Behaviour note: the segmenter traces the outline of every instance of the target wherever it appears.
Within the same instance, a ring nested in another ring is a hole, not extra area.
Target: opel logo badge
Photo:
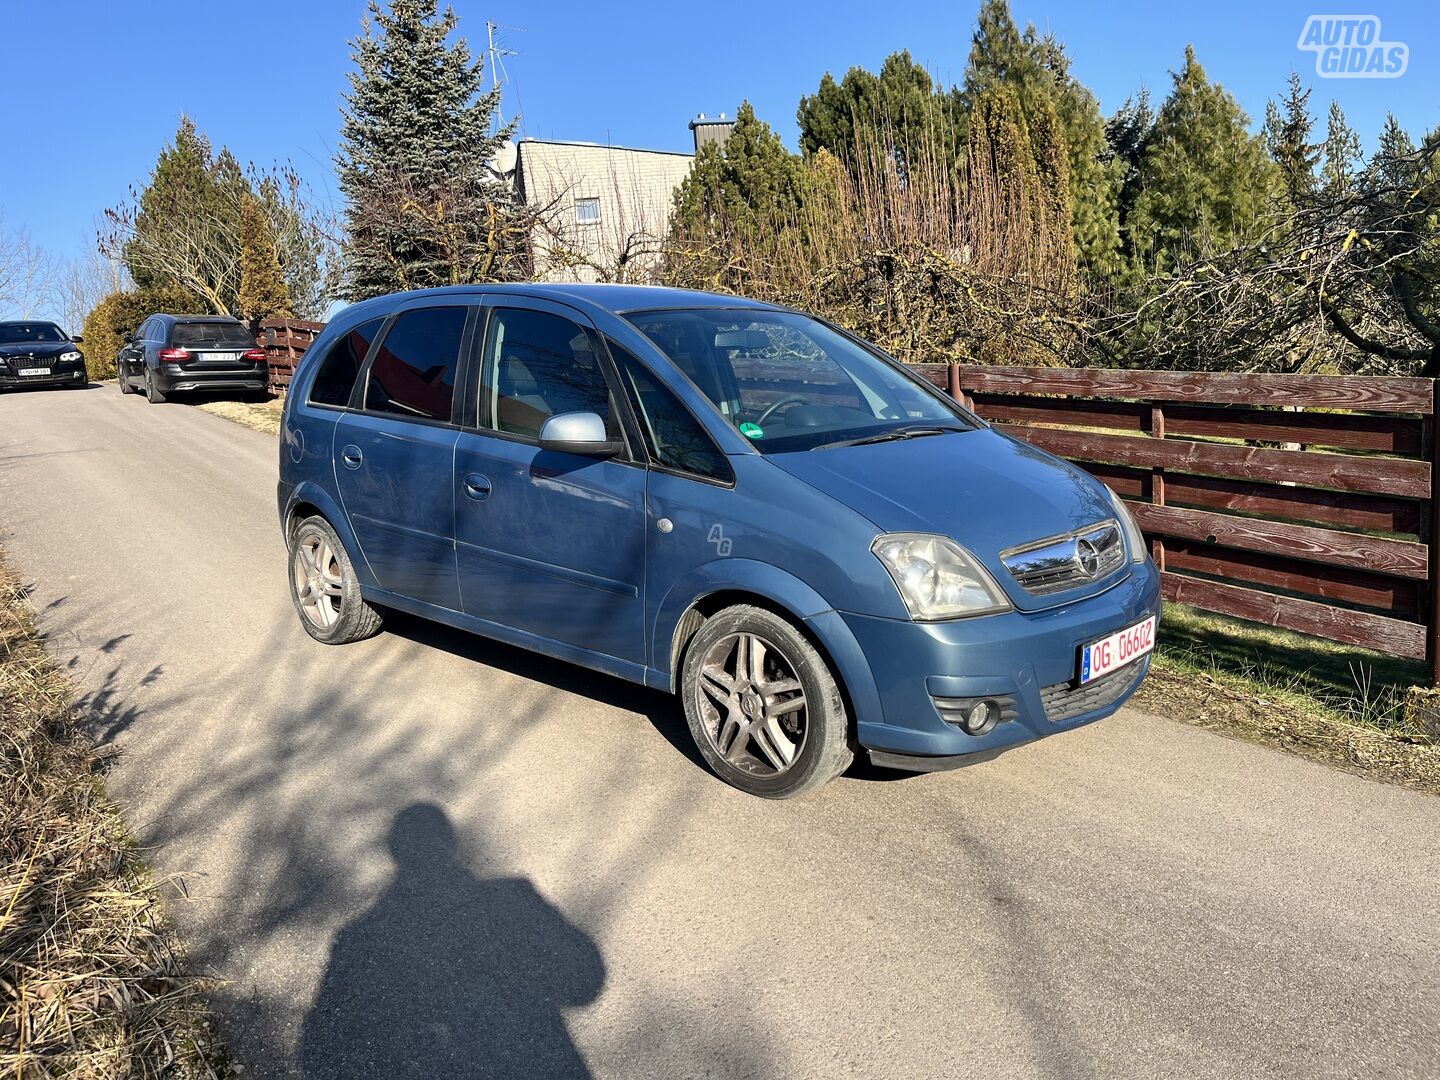
[[[1077,541],[1076,550],[1076,561],[1082,573],[1088,578],[1094,578],[1100,568],[1100,555],[1097,549],[1090,540],[1082,538]]]

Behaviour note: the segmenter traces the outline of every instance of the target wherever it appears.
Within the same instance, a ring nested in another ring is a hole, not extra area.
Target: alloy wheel
[[[705,733],[713,749],[732,766],[757,777],[775,777],[788,771],[801,754],[808,732],[806,695],[793,664],[778,646],[754,633],[740,632],[719,639],[705,655],[695,687]]]
[[[293,582],[300,607],[306,618],[321,629],[329,629],[340,619],[344,596],[344,585],[341,566],[329,542],[321,535],[311,533],[301,537],[297,544],[292,566]]]

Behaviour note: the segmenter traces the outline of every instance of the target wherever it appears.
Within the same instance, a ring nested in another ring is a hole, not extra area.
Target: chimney
[[[698,154],[703,146],[711,144],[723,144],[733,129],[734,120],[726,118],[723,112],[716,118],[707,118],[706,114],[701,113],[688,124],[693,134],[695,154]]]

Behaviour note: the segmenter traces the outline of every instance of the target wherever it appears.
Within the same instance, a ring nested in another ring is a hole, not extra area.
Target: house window
[[[601,223],[600,199],[596,198],[577,198],[575,202],[575,209],[576,223],[581,225]]]

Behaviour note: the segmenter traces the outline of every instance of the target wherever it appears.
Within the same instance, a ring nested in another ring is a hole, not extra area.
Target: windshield
[[[943,394],[911,379],[868,350],[813,318],[792,312],[725,309],[637,311],[625,317],[644,333],[694,382],[727,420],[764,453],[806,450],[883,438],[889,433],[965,430],[975,425]]]
[[[171,345],[196,348],[218,347],[248,349],[255,347],[255,340],[241,324],[227,322],[196,322],[192,323],[177,323],[173,329]]]
[[[0,322],[0,344],[59,343],[69,339],[54,323],[25,321],[27,322]]]

